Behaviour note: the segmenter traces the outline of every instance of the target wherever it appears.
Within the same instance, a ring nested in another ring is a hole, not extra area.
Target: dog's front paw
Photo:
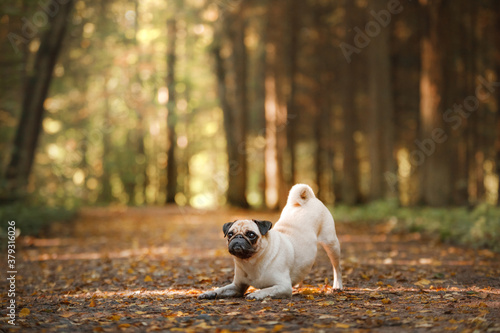
[[[204,293],[203,293],[198,296],[198,299],[202,300],[205,299],[216,299],[218,295],[215,291],[209,291]]]
[[[255,300],[259,301],[263,300],[267,297],[271,297],[270,295],[266,293],[255,292],[248,294],[246,297],[247,300]]]

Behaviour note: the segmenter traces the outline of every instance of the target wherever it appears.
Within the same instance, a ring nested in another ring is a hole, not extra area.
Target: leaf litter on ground
[[[206,290],[229,283],[233,276],[232,260],[226,250],[220,226],[226,221],[238,218],[263,218],[276,221],[279,214],[239,210],[210,211],[182,210],[172,206],[160,208],[85,209],[74,223],[59,225],[44,238],[30,238],[26,245],[20,237],[16,296],[18,309],[17,328],[27,331],[66,332],[109,332],[121,330],[143,332],[160,330],[190,332],[216,331],[221,332],[315,331],[319,330],[372,331],[384,332],[395,328],[399,331],[415,331],[422,330],[471,332],[478,331],[500,332],[500,255],[487,250],[475,250],[443,244],[418,234],[388,233],[382,224],[336,222],[338,235],[342,244],[342,261],[345,290],[333,293],[330,286],[332,270],[327,257],[320,249],[316,263],[301,287],[295,289],[291,299],[252,301],[237,298],[206,301],[197,300],[197,295]],[[0,329],[8,331],[11,327],[4,319],[0,324]],[[5,301],[7,289],[3,287],[1,296]]]

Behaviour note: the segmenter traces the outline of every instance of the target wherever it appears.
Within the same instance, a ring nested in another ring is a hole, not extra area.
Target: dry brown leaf
[[[429,286],[431,282],[429,280],[425,279],[422,279],[414,283],[416,285],[423,288],[424,287],[425,287]]]
[[[27,308],[23,308],[19,313],[19,317],[22,318],[28,316],[30,314],[30,310]]]
[[[342,328],[346,329],[351,327],[350,326],[349,324],[342,323],[338,323],[334,326],[337,328]]]
[[[113,316],[109,317],[110,320],[114,321],[118,321],[122,318],[118,315],[111,315]]]

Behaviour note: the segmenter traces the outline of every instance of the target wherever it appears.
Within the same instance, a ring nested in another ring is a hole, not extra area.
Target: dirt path
[[[105,209],[85,210],[73,226],[56,226],[43,238],[38,239],[22,237],[17,240],[17,262],[16,291],[17,311],[16,326],[9,325],[5,315],[8,302],[6,281],[1,279],[2,317],[0,331],[45,332],[184,331],[190,332],[213,331],[225,332],[234,331],[260,332],[271,331],[308,331],[447,332],[500,332],[500,255],[485,250],[477,251],[444,245],[423,238],[418,234],[395,235],[387,233],[388,224],[352,224],[337,222],[337,231],[342,244],[345,292],[326,294],[325,277],[331,285],[331,267],[325,254],[321,251],[313,270],[302,288],[295,291],[292,299],[252,302],[242,299],[198,301],[196,296],[205,290],[228,283],[232,277],[232,260],[226,251],[221,229],[223,223],[242,217],[265,218],[276,222],[278,214],[239,211],[201,212],[170,207],[119,210]],[[6,272],[5,260],[2,260],[2,272]]]

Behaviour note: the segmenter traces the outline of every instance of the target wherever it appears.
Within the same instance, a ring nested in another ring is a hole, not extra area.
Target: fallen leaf
[[[338,318],[332,315],[322,315],[317,319],[335,319]]]
[[[375,292],[374,293],[370,293],[369,296],[372,299],[379,299],[384,297],[383,295]]]
[[[30,314],[30,310],[27,308],[23,308],[19,313],[19,317],[22,318],[28,316]]]
[[[95,301],[93,300],[95,299],[92,299],[89,305],[89,307],[95,307],[96,305]]]
[[[429,280],[425,279],[422,279],[414,283],[416,285],[422,287],[422,288],[427,286],[430,285],[431,282]]]
[[[283,330],[284,326],[285,325],[279,324],[277,325],[275,325],[272,331],[275,332],[279,332]]]
[[[153,281],[151,277],[149,276],[151,275],[147,275],[144,279],[144,282],[152,282]]]
[[[300,294],[304,295],[308,295],[315,294],[318,292],[313,289],[305,289],[300,292]]]

